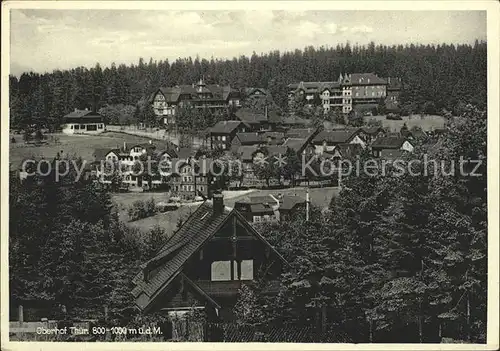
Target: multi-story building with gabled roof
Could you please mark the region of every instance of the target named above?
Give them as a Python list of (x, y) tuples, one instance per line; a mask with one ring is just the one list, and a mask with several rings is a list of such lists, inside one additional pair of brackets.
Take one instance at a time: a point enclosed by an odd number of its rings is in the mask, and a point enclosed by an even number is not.
[[(288, 85), (289, 102), (291, 103), (296, 99), (303, 99), (306, 106), (321, 106), (326, 113), (334, 109), (338, 109), (343, 113), (347, 114), (356, 107), (364, 109), (369, 109), (378, 106), (382, 100), (392, 106), (398, 102), (399, 91), (401, 90), (401, 81), (397, 78), (390, 78), (386, 79), (378, 77), (375, 73), (353, 73), (351, 74), (340, 74), (336, 81), (320, 82), (305, 82), (293, 83)], [(390, 101), (386, 101), (389, 95)]]
[(176, 113), (178, 109), (183, 107), (202, 108), (213, 110), (223, 109), (232, 106), (239, 107), (241, 98), (239, 91), (229, 86), (211, 85), (206, 85), (202, 78), (197, 84), (187, 85), (179, 85), (172, 87), (160, 87), (150, 96), (149, 103), (152, 104), (155, 114), (162, 119), (163, 124), (172, 126), (176, 124)]

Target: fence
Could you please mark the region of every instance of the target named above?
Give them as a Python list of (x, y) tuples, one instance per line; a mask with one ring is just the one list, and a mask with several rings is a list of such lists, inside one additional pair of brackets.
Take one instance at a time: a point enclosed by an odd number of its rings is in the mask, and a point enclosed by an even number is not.
[[(169, 141), (179, 146), (182, 134), (157, 128), (140, 128), (136, 126), (129, 126), (107, 125), (106, 128), (107, 131), (123, 133), (132, 135), (145, 137), (157, 140)], [(198, 137), (189, 135), (190, 142), (193, 147), (199, 147), (204, 144), (204, 140)]]
[(328, 342), (326, 343), (347, 343), (352, 341), (346, 334), (339, 332), (333, 332), (323, 333), (316, 328), (311, 326), (297, 326), (293, 325), (279, 326), (266, 326), (264, 329), (258, 326), (246, 325), (241, 325), (234, 323), (208, 323), (206, 330), (206, 341), (213, 342), (278, 342), (301, 343)]

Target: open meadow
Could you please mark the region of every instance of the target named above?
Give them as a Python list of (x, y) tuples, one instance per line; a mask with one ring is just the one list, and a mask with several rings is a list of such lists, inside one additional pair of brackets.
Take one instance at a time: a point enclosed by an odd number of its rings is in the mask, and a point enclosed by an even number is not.
[[(163, 213), (159, 213), (150, 217), (127, 223), (129, 226), (137, 228), (142, 231), (148, 231), (156, 226), (160, 226), (166, 232), (168, 236), (172, 235), (176, 229), (179, 219), (185, 220), (199, 206), (200, 202), (184, 205), (177, 210)], [(306, 194), (306, 189), (298, 186), (297, 188), (268, 190), (258, 190), (256, 189), (243, 192), (239, 191), (224, 191), (224, 204), (228, 207), (234, 207), (235, 202), (240, 201), (249, 196), (261, 196), (269, 194), (277, 195), (277, 194), (302, 196), (305, 200)], [(333, 198), (339, 195), (339, 189), (335, 187), (325, 187), (323, 188), (313, 188), (309, 189), (311, 205), (318, 207), (323, 208), (328, 206)], [(118, 194), (113, 197), (115, 203), (126, 204), (125, 196), (130, 194)], [(143, 193), (144, 197), (136, 197), (135, 199), (147, 200), (151, 198), (151, 193)]]
[(413, 115), (409, 116), (401, 116), (402, 120), (392, 120), (386, 119), (386, 116), (365, 116), (364, 119), (365, 123), (371, 120), (378, 120), (382, 122), (382, 127), (389, 128), (391, 132), (399, 132), (401, 128), (405, 124), (410, 130), (414, 127), (419, 127), (426, 132), (431, 131), (435, 129), (444, 128), (446, 120), (445, 117), (436, 115)]
[[(17, 143), (10, 143), (9, 156), (9, 161), (12, 166), (17, 166), (23, 159), (33, 157), (50, 159), (56, 156), (58, 152), (64, 155), (74, 155), (90, 162), (94, 161), (93, 153), (96, 148), (115, 148), (123, 146), (124, 141), (130, 147), (132, 144), (148, 142), (150, 139), (143, 137), (114, 132), (105, 132), (99, 135), (80, 135), (52, 134), (47, 134), (48, 143), (40, 146), (29, 145), (24, 143), (22, 136), (18, 134), (9, 136), (10, 139), (15, 138)], [(58, 143), (53, 143), (53, 139), (58, 138)], [(157, 145), (159, 141), (154, 141)]]

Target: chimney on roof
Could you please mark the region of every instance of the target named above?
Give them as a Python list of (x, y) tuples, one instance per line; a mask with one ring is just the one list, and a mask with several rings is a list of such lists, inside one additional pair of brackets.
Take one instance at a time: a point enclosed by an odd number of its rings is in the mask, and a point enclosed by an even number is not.
[(213, 195), (213, 215), (216, 216), (222, 215), (224, 211), (224, 204), (223, 197), (222, 193), (217, 193)]
[(123, 147), (124, 152), (126, 149), (126, 143), (124, 140)]

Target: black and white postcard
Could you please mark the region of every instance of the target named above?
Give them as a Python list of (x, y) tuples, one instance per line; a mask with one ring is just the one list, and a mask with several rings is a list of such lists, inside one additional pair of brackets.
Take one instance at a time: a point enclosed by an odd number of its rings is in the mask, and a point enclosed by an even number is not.
[(27, 349), (225, 349), (464, 349), (491, 350), (499, 348), (498, 315), (499, 3), (494, 1), (374, 2), (179, 2), (8, 1), (2, 5), (2, 350)]

